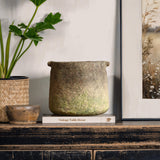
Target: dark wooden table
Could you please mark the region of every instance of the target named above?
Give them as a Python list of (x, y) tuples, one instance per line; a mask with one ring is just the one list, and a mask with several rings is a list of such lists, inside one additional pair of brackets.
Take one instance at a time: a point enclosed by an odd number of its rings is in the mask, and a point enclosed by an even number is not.
[(70, 125), (44, 125), (40, 124), (32, 125), (20, 125), (0, 124), (0, 160), (160, 160), (160, 122), (156, 121), (157, 122), (151, 121), (153, 122), (126, 122), (118, 123), (115, 125), (95, 124), (97, 125), (82, 125), (78, 124)]

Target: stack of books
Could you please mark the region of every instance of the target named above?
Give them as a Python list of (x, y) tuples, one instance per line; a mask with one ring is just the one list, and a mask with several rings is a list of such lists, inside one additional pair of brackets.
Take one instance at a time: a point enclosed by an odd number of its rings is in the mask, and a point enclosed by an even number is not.
[(91, 124), (92, 122), (92, 124), (97, 123), (107, 123), (107, 124), (111, 123), (115, 123), (116, 119), (115, 121), (115, 117), (114, 115), (102, 114), (101, 115), (91, 116), (65, 116), (49, 115), (43, 115), (42, 119), (42, 123), (45, 124), (54, 124), (61, 123), (65, 124), (70, 123), (87, 123)]

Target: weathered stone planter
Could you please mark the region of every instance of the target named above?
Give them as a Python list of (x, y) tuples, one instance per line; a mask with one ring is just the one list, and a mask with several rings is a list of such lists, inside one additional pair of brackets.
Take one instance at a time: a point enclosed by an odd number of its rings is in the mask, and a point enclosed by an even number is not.
[(16, 77), (12, 77), (9, 79), (0, 79), (0, 122), (8, 122), (8, 118), (6, 112), (6, 106), (9, 105), (28, 105), (29, 103), (29, 79), (27, 77), (17, 76)]
[(107, 111), (109, 107), (108, 89), (107, 78), (106, 68), (109, 64), (109, 62), (101, 61), (89, 61), (85, 62), (48, 62), (48, 65), (51, 66), (50, 88), (49, 107), (51, 111), (52, 112), (57, 115), (74, 115), (78, 116), (85, 115), (96, 115), (101, 114)]

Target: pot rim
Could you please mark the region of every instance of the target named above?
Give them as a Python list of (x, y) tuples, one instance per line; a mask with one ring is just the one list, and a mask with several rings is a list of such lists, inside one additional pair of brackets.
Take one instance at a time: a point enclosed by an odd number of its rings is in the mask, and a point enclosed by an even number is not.
[(24, 110), (28, 109), (31, 110), (29, 109), (35, 108), (39, 108), (40, 110), (40, 105), (8, 105), (5, 107), (10, 108), (22, 109), (26, 109)]
[(56, 63), (66, 64), (69, 63), (105, 63), (107, 67), (108, 66), (110, 65), (110, 62), (104, 60), (100, 61), (96, 60), (98, 61), (50, 61), (47, 63), (49, 67), (50, 66), (51, 66)]
[(0, 78), (0, 80), (18, 80), (25, 79), (29, 79), (29, 77), (23, 76), (12, 76), (9, 78)]

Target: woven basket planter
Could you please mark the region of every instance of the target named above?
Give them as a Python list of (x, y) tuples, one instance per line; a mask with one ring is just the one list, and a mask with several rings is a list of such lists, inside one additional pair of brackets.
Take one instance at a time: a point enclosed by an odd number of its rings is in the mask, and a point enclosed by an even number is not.
[(12, 77), (9, 79), (0, 79), (0, 122), (8, 122), (8, 118), (6, 112), (6, 105), (28, 105), (29, 103), (29, 79), (26, 77), (22, 77), (18, 76), (16, 77)]

